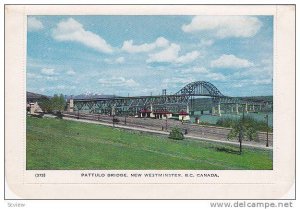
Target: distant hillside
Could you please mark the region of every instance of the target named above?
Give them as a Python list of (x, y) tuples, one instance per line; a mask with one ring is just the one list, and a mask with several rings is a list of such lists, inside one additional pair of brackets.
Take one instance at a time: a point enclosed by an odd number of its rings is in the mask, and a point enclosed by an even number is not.
[(73, 96), (66, 96), (66, 99), (71, 99), (69, 98), (78, 99), (94, 99), (98, 98), (96, 99), (103, 98), (112, 98), (116, 96), (114, 95), (107, 95), (97, 94), (87, 93), (85, 94), (81, 94)]
[(34, 102), (44, 99), (46, 99), (51, 98), (45, 95), (35, 93), (31, 92), (28, 92), (27, 90), (26, 94), (27, 102)]
[(259, 100), (263, 100), (269, 102), (273, 102), (273, 96), (251, 96), (249, 97), (237, 97), (235, 98), (248, 99)]

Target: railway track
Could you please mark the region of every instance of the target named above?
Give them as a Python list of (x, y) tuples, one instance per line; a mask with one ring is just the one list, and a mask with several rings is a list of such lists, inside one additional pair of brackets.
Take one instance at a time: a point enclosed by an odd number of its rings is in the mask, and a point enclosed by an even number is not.
[[(202, 125), (192, 124), (186, 124), (172, 119), (164, 120), (146, 118), (124, 117), (117, 116), (113, 117), (118, 120), (116, 124), (120, 124), (134, 127), (150, 129), (152, 130), (167, 131), (171, 130), (174, 127), (179, 127), (183, 132), (187, 131), (191, 135), (218, 140), (223, 140), (221, 141), (227, 140), (227, 137), (231, 129), (229, 128)], [(63, 113), (64, 117), (69, 117), (73, 118), (89, 120), (103, 122), (113, 124), (113, 118), (112, 116), (99, 114), (81, 113), (80, 114), (76, 113)], [(258, 132), (258, 140), (250, 143), (259, 144), (266, 144), (266, 137), (267, 139), (266, 133), (262, 132)], [(273, 142), (273, 133), (269, 134), (269, 145), (272, 146)]]

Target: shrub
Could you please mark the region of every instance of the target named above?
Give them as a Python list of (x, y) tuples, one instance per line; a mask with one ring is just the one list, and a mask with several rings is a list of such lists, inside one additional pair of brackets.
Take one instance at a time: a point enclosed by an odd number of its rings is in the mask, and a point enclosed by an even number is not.
[(212, 124), (208, 122), (201, 121), (200, 120), (199, 125), (207, 125), (212, 126), (216, 124)]
[(254, 141), (252, 140), (258, 141), (258, 134), (256, 130), (252, 127), (248, 127), (245, 132), (246, 137), (251, 141)]
[(56, 117), (56, 118), (61, 119), (63, 119), (63, 113), (62, 115), (61, 111), (57, 111), (56, 115), (55, 113)]
[(115, 123), (119, 123), (121, 121), (117, 118), (114, 118), (111, 120)]
[(63, 95), (61, 94), (59, 97), (56, 93), (52, 98), (43, 98), (39, 103), (39, 105), (44, 112), (49, 113), (55, 112), (58, 111), (63, 111), (65, 109), (66, 103)]
[[(228, 134), (227, 139), (232, 139), (240, 136), (240, 137), (244, 138), (244, 136), (249, 140), (251, 141), (256, 140), (257, 142), (258, 138), (258, 129), (256, 125), (257, 123), (252, 119), (248, 119), (244, 118), (243, 120), (241, 117), (241, 119), (234, 121), (236, 122), (232, 124), (230, 133)], [(240, 135), (241, 133), (242, 135), (242, 136)]]
[[(247, 127), (251, 127), (258, 131), (273, 131), (272, 128), (267, 126), (265, 121), (259, 121), (249, 116), (245, 116), (243, 122), (244, 126)], [(224, 127), (233, 128), (237, 127), (236, 126), (236, 124), (241, 122), (241, 117), (240, 119), (230, 118), (221, 118), (217, 121), (216, 125)]]
[(236, 125), (237, 121), (237, 119), (229, 118), (220, 118), (216, 123), (216, 125), (224, 127), (228, 127), (232, 128)]
[(183, 134), (179, 128), (173, 128), (170, 133), (169, 136), (169, 138), (177, 140), (182, 140), (184, 139), (184, 135)]

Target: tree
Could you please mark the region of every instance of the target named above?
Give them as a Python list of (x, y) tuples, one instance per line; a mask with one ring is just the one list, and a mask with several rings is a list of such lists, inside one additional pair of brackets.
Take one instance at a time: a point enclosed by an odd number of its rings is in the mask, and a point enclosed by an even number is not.
[(257, 140), (258, 138), (258, 134), (256, 126), (255, 128), (255, 123), (248, 121), (253, 121), (249, 119), (247, 120), (246, 121), (243, 113), (243, 117), (240, 119), (235, 121), (235, 122), (232, 127), (232, 128), (227, 137), (228, 139), (237, 138), (240, 144), (240, 155), (242, 152), (242, 142), (244, 138), (245, 135), (247, 139), (251, 141), (253, 140)]
[(52, 100), (48, 98), (44, 98), (38, 103), (42, 110), (47, 113), (48, 112), (52, 112), (51, 101)]
[(182, 140), (184, 139), (184, 135), (183, 134), (179, 128), (176, 127), (172, 129), (169, 135), (169, 138), (177, 140)]
[(51, 106), (52, 110), (57, 111), (62, 111), (64, 110), (66, 103), (65, 105), (65, 100), (63, 95), (61, 93), (59, 97), (56, 93), (51, 99)]
[(61, 93), (59, 97), (56, 93), (52, 98), (43, 98), (39, 103), (39, 105), (44, 112), (62, 111), (65, 109), (66, 103), (63, 95)]

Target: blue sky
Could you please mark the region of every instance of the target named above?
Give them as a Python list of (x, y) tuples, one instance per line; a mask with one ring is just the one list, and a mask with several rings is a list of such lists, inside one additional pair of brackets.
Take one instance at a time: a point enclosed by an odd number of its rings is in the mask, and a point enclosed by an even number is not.
[(58, 94), (76, 95), (83, 93), (111, 94), (125, 96), (161, 94), (162, 89), (166, 89), (169, 94), (175, 93), (187, 84), (193, 81), (208, 81), (212, 83), (224, 94), (230, 96), (256, 96), (273, 94), (273, 16), (28, 16), (27, 49), (27, 91), (49, 95)]

